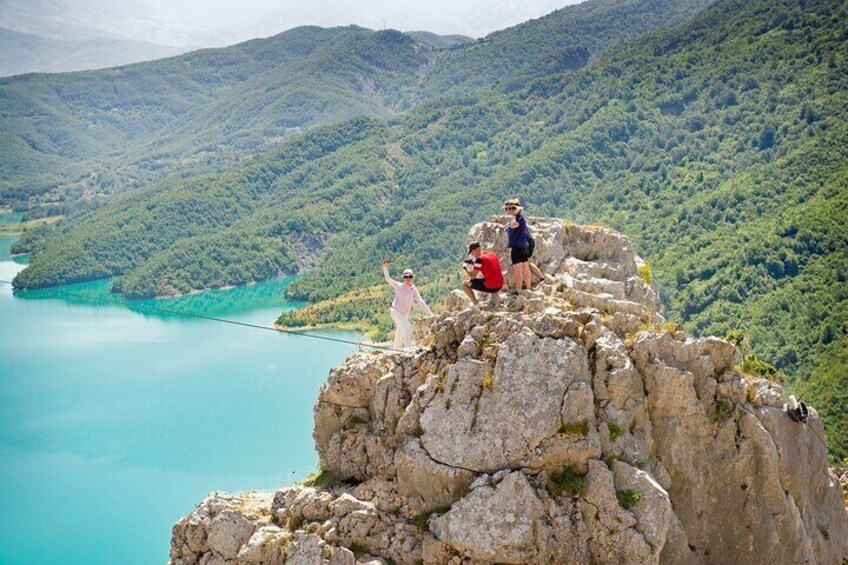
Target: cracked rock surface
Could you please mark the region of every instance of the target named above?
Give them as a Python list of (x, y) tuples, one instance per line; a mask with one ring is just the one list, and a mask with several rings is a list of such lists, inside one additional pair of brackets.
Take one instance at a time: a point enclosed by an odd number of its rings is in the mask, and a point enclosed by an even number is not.
[[(662, 318), (658, 293), (637, 274), (641, 262), (624, 236), (600, 227), (567, 224), (555, 219), (529, 218), (537, 244), (534, 260), (548, 276), (536, 289), (471, 305), (460, 291), (449, 295), (442, 313), (418, 323), (416, 350), (358, 353), (331, 372), (314, 408), (314, 436), (323, 472), (321, 486), (294, 485), (273, 493), (211, 494), (172, 528), (172, 565), (263, 564), (337, 565), (388, 564), (689, 564), (782, 563), (838, 564), (848, 557), (848, 519), (841, 484), (848, 480), (828, 469), (823, 425), (813, 408), (807, 424), (794, 423), (783, 411), (783, 391), (778, 384), (744, 375), (737, 370), (741, 355), (733, 344), (717, 338), (692, 338)], [(500, 220), (475, 225), (468, 239), (491, 243), (505, 267), (509, 265)]]

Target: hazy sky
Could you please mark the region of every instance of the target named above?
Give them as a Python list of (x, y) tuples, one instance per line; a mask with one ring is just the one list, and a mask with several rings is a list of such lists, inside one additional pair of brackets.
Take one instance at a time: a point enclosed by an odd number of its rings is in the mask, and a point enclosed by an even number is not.
[(386, 27), (405, 31), (425, 30), (443, 34), (459, 34), (481, 37), (489, 33), (548, 13), (579, 0), (264, 0), (0, 0), (0, 26), (28, 32), (71, 39), (91, 33), (126, 37), (169, 45), (220, 45), (274, 34), (296, 26), (310, 24), (325, 26), (355, 24), (375, 29)]
[[(546, 14), (576, 0), (334, 0), (241, 0), (234, 2), (219, 2), (204, 0), (116, 0), (129, 3), (145, 3), (160, 14), (175, 21), (201, 24), (205, 27), (224, 27), (231, 23), (260, 18), (264, 15), (272, 14), (281, 20), (306, 20), (312, 22), (330, 22), (334, 25), (356, 23), (370, 27), (381, 27), (384, 20), (387, 27), (407, 30), (410, 26), (440, 33), (463, 33), (479, 37), (498, 29)], [(253, 13), (259, 18), (250, 18)]]

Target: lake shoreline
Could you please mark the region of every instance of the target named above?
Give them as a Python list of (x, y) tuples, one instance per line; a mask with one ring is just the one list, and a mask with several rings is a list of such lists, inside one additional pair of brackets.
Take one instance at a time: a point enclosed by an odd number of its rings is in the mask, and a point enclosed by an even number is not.
[[(5, 398), (0, 433), (0, 497), (5, 501), (0, 516), (0, 563), (60, 563), (75, 555), (90, 565), (140, 565), (167, 561), (172, 525), (213, 489), (270, 491), (306, 478), (319, 463), (311, 437), (312, 408), (330, 369), (357, 350), (355, 345), (245, 328), (197, 318), (209, 317), (268, 328), (281, 311), (303, 307), (304, 303), (285, 299), (286, 279), (194, 293), (177, 298), (130, 300), (109, 292), (109, 279), (14, 292), (0, 291), (0, 397)], [(0, 278), (11, 279), (24, 265), (13, 262), (8, 248), (14, 238), (1, 238)], [(363, 334), (325, 327), (328, 336), (355, 343)]]
[(328, 330), (347, 331), (353, 331), (361, 334), (366, 337), (358, 343), (360, 346), (369, 347), (376, 346), (381, 347), (390, 345), (388, 342), (377, 342), (368, 337), (372, 328), (365, 324), (351, 322), (349, 323), (333, 324), (329, 323), (325, 324), (313, 324), (301, 326), (288, 326), (276, 323), (271, 324), (273, 328), (283, 333), (296, 334), (300, 332)]

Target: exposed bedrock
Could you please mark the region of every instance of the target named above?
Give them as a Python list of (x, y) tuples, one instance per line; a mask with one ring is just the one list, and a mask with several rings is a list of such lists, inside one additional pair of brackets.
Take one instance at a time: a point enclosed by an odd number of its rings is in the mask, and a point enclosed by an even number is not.
[[(296, 485), (272, 493), (212, 494), (174, 526), (171, 554), (172, 565), (257, 564), (467, 564), (710, 563), (840, 564), (848, 555), (848, 517), (839, 480), (828, 468), (823, 426), (813, 408), (805, 425), (789, 419), (780, 385), (739, 373), (740, 353), (732, 343), (716, 338), (692, 338), (662, 318), (658, 293), (637, 274), (641, 262), (624, 236), (600, 227), (569, 225), (555, 219), (529, 218), (537, 243), (536, 262), (549, 277), (537, 289), (472, 306), (460, 291), (449, 295), (442, 314), (423, 320), (417, 329), (418, 347), (412, 351), (357, 353), (331, 372), (315, 406), (314, 436), (323, 473), (316, 486)], [(507, 266), (501, 224), (493, 221), (474, 226), (468, 238), (491, 243)]]

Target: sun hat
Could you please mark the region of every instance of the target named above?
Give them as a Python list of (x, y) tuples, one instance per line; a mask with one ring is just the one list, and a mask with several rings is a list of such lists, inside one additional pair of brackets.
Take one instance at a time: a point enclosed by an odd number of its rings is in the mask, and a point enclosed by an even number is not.
[(520, 202), (518, 198), (511, 198), (513, 199), (509, 199), (504, 202), (504, 208), (511, 206), (520, 207)]
[(414, 277), (414, 274), (412, 270), (410, 269), (405, 269), (402, 274), (404, 278), (405, 277), (407, 276)]

